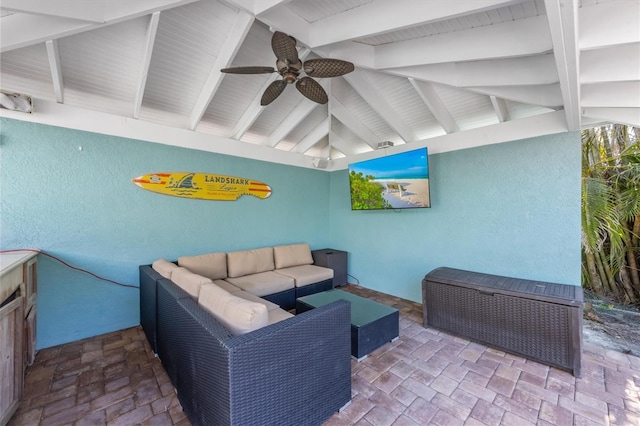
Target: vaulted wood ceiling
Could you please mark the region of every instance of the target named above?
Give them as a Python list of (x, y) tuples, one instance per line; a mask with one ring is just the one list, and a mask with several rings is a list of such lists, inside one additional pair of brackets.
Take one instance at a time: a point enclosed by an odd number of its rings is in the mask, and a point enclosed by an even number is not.
[[(314, 158), (331, 158), (329, 170), (343, 168), (350, 162), (381, 155), (376, 149), (379, 142), (393, 141), (391, 152), (426, 146), (434, 153), (584, 128), (610, 121), (640, 126), (640, 2), (634, 0), (188, 0), (2, 0), (0, 89), (33, 96), (35, 105), (33, 115), (0, 109), (1, 116), (312, 168)], [(330, 57), (352, 61), (357, 69), (346, 76), (319, 80), (330, 96), (327, 105), (315, 104), (290, 87), (269, 106), (260, 107), (260, 96), (278, 74), (234, 75), (219, 72), (223, 67), (259, 65), (276, 66), (270, 40), (275, 29), (296, 37), (302, 58)]]

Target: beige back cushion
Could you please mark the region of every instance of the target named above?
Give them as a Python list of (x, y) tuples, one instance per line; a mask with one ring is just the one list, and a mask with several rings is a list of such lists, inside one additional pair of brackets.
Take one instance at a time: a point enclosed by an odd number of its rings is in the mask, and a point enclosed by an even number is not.
[(275, 265), (276, 269), (287, 268), (287, 267), (313, 264), (313, 259), (311, 253), (310, 246), (307, 244), (293, 244), (289, 245), (284, 245), (273, 247), (274, 253)]
[(257, 249), (231, 252), (227, 253), (227, 258), (228, 276), (232, 278), (264, 272), (274, 270), (273, 247), (266, 247)]
[(232, 294), (213, 284), (208, 284), (201, 287), (198, 301), (201, 306), (208, 311), (231, 332), (235, 335), (241, 335), (263, 327), (269, 325), (269, 318), (267, 307), (263, 304), (243, 299)]
[(158, 259), (152, 263), (152, 269), (154, 270), (164, 277), (170, 279), (171, 277), (172, 271), (179, 266), (174, 263), (170, 262), (164, 259)]
[(183, 256), (178, 259), (178, 264), (183, 267), (185, 267), (193, 272), (209, 278), (213, 280), (227, 278), (227, 264), (226, 253), (221, 252), (219, 253), (211, 253), (194, 256)]
[(180, 267), (173, 270), (171, 280), (177, 285), (183, 289), (193, 297), (198, 298), (201, 286), (205, 284), (210, 284), (212, 283), (211, 279), (194, 273), (184, 267)]

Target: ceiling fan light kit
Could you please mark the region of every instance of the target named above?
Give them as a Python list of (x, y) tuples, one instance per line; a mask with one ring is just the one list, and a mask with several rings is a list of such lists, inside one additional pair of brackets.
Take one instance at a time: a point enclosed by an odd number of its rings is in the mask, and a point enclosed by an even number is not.
[[(272, 36), (271, 45), (276, 58), (276, 68), (260, 66), (236, 67), (220, 69), (222, 73), (241, 74), (261, 74), (277, 72), (282, 78), (271, 83), (265, 90), (261, 99), (261, 106), (270, 105), (284, 90), (288, 84), (294, 83), (299, 92), (309, 99), (320, 104), (327, 104), (328, 96), (322, 86), (312, 78), (328, 78), (341, 76), (354, 71), (353, 63), (343, 60), (327, 58), (311, 59), (303, 62), (299, 59), (296, 47), (296, 39), (284, 33), (277, 31)], [(300, 77), (300, 72), (304, 72), (306, 76)]]

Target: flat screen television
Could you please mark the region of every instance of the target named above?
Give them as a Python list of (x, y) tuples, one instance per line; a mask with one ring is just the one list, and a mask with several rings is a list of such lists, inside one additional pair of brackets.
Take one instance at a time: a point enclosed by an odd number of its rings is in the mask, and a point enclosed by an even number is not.
[(430, 208), (429, 172), (428, 163), (428, 152), (427, 147), (355, 163), (349, 165), (349, 174), (351, 205), (352, 210), (402, 209), (411, 208)]

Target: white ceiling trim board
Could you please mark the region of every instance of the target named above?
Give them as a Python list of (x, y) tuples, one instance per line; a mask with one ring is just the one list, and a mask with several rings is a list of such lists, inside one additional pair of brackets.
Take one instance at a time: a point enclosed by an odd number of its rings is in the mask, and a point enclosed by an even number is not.
[(150, 17), (146, 32), (144, 48), (143, 48), (140, 72), (135, 92), (133, 114), (133, 118), (139, 118), (140, 109), (141, 107), (147, 80), (150, 62), (156, 37), (159, 20), (161, 12), (154, 12)]
[(533, 86), (502, 86), (480, 87), (467, 88), (474, 92), (490, 96), (494, 96), (521, 103), (541, 106), (549, 108), (555, 108), (561, 106), (563, 100), (560, 90), (559, 83), (554, 84)]
[[(583, 116), (591, 119), (602, 120), (613, 123), (625, 124), (631, 126), (640, 127), (640, 107), (634, 108), (610, 108), (588, 107), (582, 109)], [(583, 121), (583, 128), (585, 123)]]
[(54, 91), (57, 103), (64, 103), (64, 86), (59, 51), (57, 40), (48, 40), (46, 43), (46, 47), (48, 59), (50, 67)]
[(99, 24), (87, 23), (72, 19), (19, 13), (2, 17), (2, 24), (0, 28), (0, 52), (5, 52), (64, 37), (95, 29), (104, 26), (111, 25), (160, 11), (195, 2), (196, 0), (140, 0), (133, 2), (118, 1), (114, 0), (112, 4), (119, 8), (108, 15), (104, 22)]
[(409, 78), (409, 81), (420, 97), (442, 127), (446, 133), (452, 133), (458, 131), (459, 129), (453, 117), (442, 101), (440, 97), (431, 83), (424, 82)]
[(309, 46), (309, 23), (286, 7), (279, 7), (268, 10), (260, 15), (259, 20), (276, 30), (278, 30), (295, 37), (298, 41), (307, 46)]
[(380, 138), (364, 124), (362, 122), (355, 114), (345, 107), (342, 103), (332, 96), (330, 97), (331, 115), (342, 123), (365, 142), (373, 149), (377, 149), (378, 142), (381, 142)]
[(320, 123), (306, 136), (297, 144), (293, 147), (292, 147), (291, 151), (297, 152), (302, 154), (311, 148), (329, 134), (330, 130), (331, 119), (329, 115), (327, 118)]
[(101, 23), (105, 22), (105, 13), (108, 2), (107, 0), (79, 1), (59, 0), (2, 0), (2, 9), (6, 9), (14, 12), (31, 14), (46, 15), (56, 17), (69, 18), (88, 22)]
[[(315, 109), (315, 108), (320, 105), (300, 95), (303, 98), (298, 105), (287, 116), (269, 136), (263, 145), (274, 147), (277, 145)], [(326, 83), (321, 82), (326, 91)]]
[(134, 119), (130, 117), (124, 117), (71, 106), (41, 99), (34, 99), (34, 114), (27, 114), (1, 109), (0, 116), (18, 120), (80, 130), (156, 143), (258, 160), (300, 167), (313, 168), (310, 158), (301, 154), (233, 140), (213, 135)]
[(638, 18), (640, 15), (640, 2), (636, 0), (608, 2), (580, 8), (578, 12), (579, 22), (579, 48), (582, 50), (605, 47), (620, 44), (640, 42), (640, 32), (638, 29)]
[(558, 82), (558, 75), (553, 54), (548, 54), (522, 57), (454, 63), (446, 63), (406, 67), (394, 68), (384, 71), (395, 75), (444, 84), (455, 87), (532, 85), (549, 84)]
[[(511, 0), (486, 0), (426, 1), (404, 0), (395, 0), (393, 1), (375, 1), (320, 20), (310, 25), (310, 44), (312, 48), (324, 45), (371, 36), (423, 24), (482, 11), (519, 2)], [(326, 31), (329, 27), (332, 31)]]
[(551, 51), (553, 46), (549, 34), (548, 22), (545, 16), (537, 16), (532, 18), (510, 21), (490, 26), (479, 27), (471, 29), (381, 45), (375, 47), (375, 64), (377, 69), (384, 69), (437, 63), (482, 60), (490, 58), (507, 58), (541, 54)]
[(330, 132), (329, 138), (331, 146), (335, 149), (339, 151), (346, 156), (348, 156), (356, 154), (354, 147), (334, 132)]
[(581, 51), (580, 55), (580, 84), (618, 81), (633, 81), (640, 80), (640, 43), (632, 43), (618, 46)]
[(406, 142), (412, 142), (415, 138), (413, 131), (404, 121), (400, 115), (390, 106), (383, 96), (377, 89), (364, 75), (360, 70), (357, 69), (351, 73), (342, 76), (356, 91), (393, 130), (397, 132), (402, 139)]
[[(640, 81), (635, 81), (631, 82), (616, 82), (608, 83), (588, 84), (581, 86), (582, 96), (581, 103), (582, 107), (607, 107), (636, 108), (640, 107)], [(629, 96), (629, 92), (634, 94), (637, 96)]]
[(509, 112), (505, 101), (502, 99), (495, 96), (490, 96), (490, 100), (498, 118), (499, 122), (504, 122), (509, 120)]
[(577, 2), (573, 1), (558, 2), (557, 0), (545, 0), (545, 4), (552, 42), (554, 47), (553, 51), (558, 72), (560, 89), (563, 98), (564, 110), (567, 117), (568, 126), (570, 130), (580, 130), (580, 90), (578, 78), (579, 60), (579, 51), (577, 46), (578, 26)]
[(240, 10), (237, 15), (234, 23), (216, 59), (190, 115), (189, 128), (194, 130), (202, 118), (222, 80), (225, 74), (219, 70), (230, 66), (237, 52), (242, 44), (254, 21), (254, 16)]

